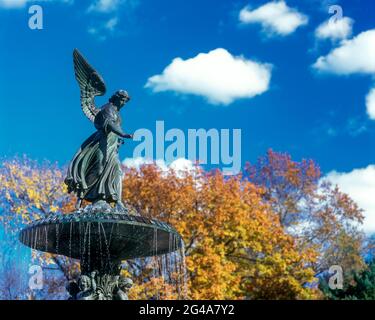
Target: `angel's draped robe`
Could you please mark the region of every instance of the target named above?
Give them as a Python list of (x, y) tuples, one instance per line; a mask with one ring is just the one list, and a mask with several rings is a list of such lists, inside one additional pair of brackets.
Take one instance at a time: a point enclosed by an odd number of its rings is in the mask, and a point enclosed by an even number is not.
[(110, 103), (104, 105), (95, 118), (94, 123), (97, 131), (93, 134), (83, 143), (71, 162), (69, 166), (67, 176), (65, 180), (69, 192), (74, 192), (79, 198), (94, 202), (98, 200), (104, 200), (108, 202), (116, 202), (121, 200), (122, 178), (121, 164), (119, 158), (118, 150), (122, 140), (119, 136), (112, 131), (112, 127), (121, 127), (121, 117), (116, 107)]

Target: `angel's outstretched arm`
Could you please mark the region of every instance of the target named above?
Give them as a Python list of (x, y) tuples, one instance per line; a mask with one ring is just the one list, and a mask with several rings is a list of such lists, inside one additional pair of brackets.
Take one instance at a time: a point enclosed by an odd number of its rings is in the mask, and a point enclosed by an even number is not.
[(115, 121), (110, 120), (107, 124), (107, 132), (111, 131), (118, 135), (119, 136), (123, 138), (127, 138), (132, 139), (133, 137), (133, 135), (124, 133), (120, 125), (118, 125)]

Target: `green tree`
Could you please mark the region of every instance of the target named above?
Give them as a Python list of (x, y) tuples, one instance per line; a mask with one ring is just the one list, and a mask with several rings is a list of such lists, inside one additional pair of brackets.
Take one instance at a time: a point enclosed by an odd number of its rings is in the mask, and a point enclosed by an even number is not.
[(353, 277), (351, 281), (344, 282), (344, 289), (330, 289), (328, 283), (328, 276), (323, 277), (320, 282), (319, 287), (323, 293), (326, 299), (335, 300), (375, 300), (375, 259), (368, 263), (366, 268), (361, 271), (353, 273)]

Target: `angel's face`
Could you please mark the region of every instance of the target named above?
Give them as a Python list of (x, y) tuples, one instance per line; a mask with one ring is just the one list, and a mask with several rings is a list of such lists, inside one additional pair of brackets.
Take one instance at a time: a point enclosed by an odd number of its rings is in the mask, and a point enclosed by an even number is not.
[(117, 100), (115, 104), (117, 105), (119, 109), (123, 107), (130, 99), (130, 98), (127, 93), (124, 95), (118, 96)]
[(121, 97), (120, 102), (120, 107), (124, 106), (130, 99), (128, 98), (130, 97)]
[(86, 276), (82, 276), (79, 282), (79, 288), (83, 291), (85, 291), (89, 289), (90, 287), (90, 279)]

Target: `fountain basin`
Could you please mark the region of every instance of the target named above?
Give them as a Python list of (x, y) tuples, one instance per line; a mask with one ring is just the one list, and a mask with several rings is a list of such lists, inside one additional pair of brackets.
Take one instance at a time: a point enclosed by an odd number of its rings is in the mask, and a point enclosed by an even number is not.
[(62, 255), (81, 260), (85, 257), (105, 257), (109, 260), (123, 260), (161, 255), (178, 250), (183, 245), (181, 237), (176, 230), (169, 225), (159, 221), (129, 214), (103, 213), (89, 213), (75, 212), (70, 214), (60, 215), (52, 214), (29, 225), (20, 232), (19, 238), (22, 243), (36, 250)]

